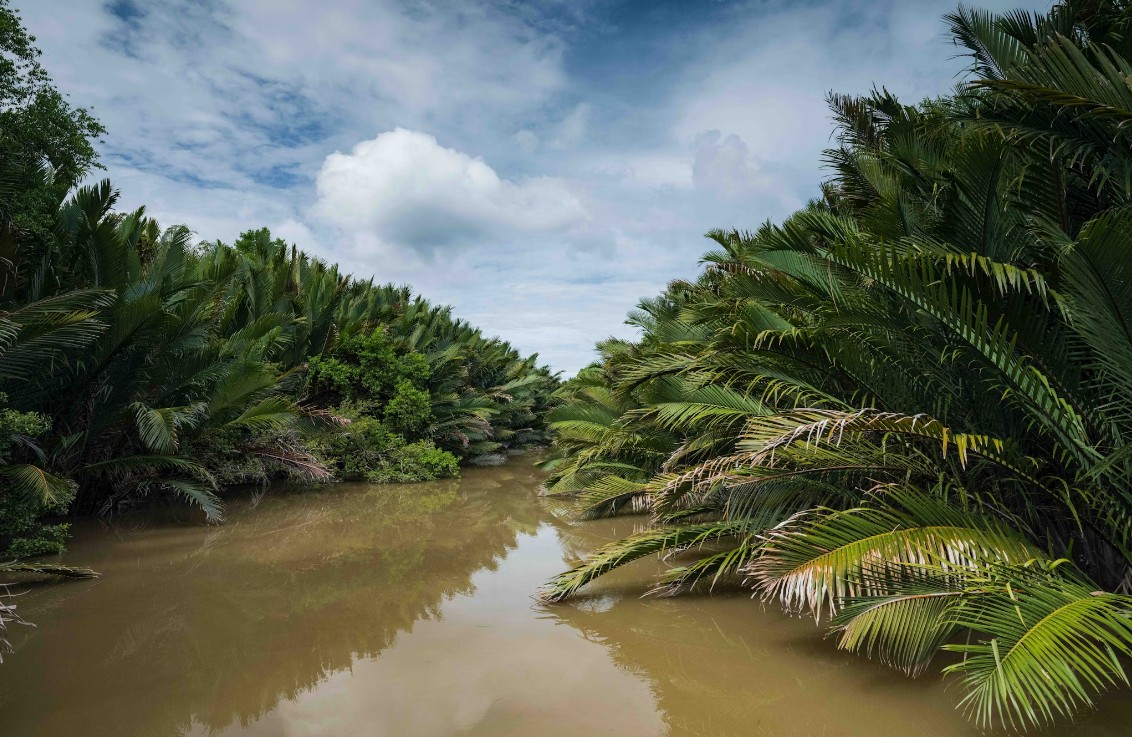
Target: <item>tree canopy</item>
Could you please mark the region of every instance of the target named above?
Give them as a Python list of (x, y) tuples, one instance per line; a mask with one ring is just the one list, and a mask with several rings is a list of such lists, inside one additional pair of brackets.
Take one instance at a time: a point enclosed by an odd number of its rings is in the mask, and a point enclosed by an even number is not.
[(104, 129), (88, 111), (70, 106), (40, 64), (40, 52), (6, 0), (0, 0), (0, 479), (0, 569), (86, 575), (87, 571), (28, 560), (63, 548), (68, 526), (51, 518), (67, 513), (110, 513), (148, 498), (178, 498), (198, 506), (212, 522), (223, 518), (222, 491), (228, 485), (286, 480), (308, 483), (355, 477), (384, 482), (424, 480), (457, 474), (459, 463), (495, 463), (513, 449), (546, 442), (543, 415), (558, 380), (547, 367), (404, 287), (357, 279), (260, 229), (246, 231), (232, 242), (196, 242), (188, 226), (162, 227), (141, 208), (125, 213), (118, 208), (119, 193), (108, 181), (79, 185), (98, 162), (96, 143)]
[(548, 492), (578, 498), (585, 517), (648, 513), (654, 527), (602, 548), (548, 584), (543, 598), (558, 601), (618, 566), (662, 551), (674, 561), (652, 592), (669, 595), (731, 581), (831, 627), (839, 647), (873, 656), (914, 676), (929, 670), (941, 649), (960, 656), (943, 670), (962, 685), (961, 707), (979, 723), (1028, 729), (1092, 706), (1096, 692), (1127, 682), (1124, 659), (1132, 654), (1132, 467), (1129, 368), (1132, 364), (1132, 169), (1127, 123), (1132, 117), (1132, 11), (1124, 2), (1066, 1), (1041, 15), (1018, 11), (999, 15), (962, 7), (946, 18), (956, 43), (970, 58), (970, 77), (953, 95), (909, 106), (881, 87), (864, 96), (829, 95), (836, 131), (819, 197), (781, 223), (766, 223), (753, 231), (715, 231), (699, 277), (674, 282), (630, 316), (641, 338), (600, 343), (601, 360), (564, 385), (550, 417), (556, 440)]

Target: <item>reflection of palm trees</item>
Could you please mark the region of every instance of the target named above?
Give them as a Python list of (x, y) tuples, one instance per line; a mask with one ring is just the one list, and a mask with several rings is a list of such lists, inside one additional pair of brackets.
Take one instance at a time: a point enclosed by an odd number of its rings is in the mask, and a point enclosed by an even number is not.
[[(0, 670), (0, 712), (25, 712), (33, 702), (40, 705), (35, 723), (43, 733), (59, 733), (52, 699), (83, 693), (83, 702), (103, 710), (98, 722), (115, 735), (174, 735), (196, 724), (214, 731), (237, 721), (245, 724), (362, 658), (376, 657), (419, 619), (440, 617), (443, 601), (472, 591), (471, 574), (496, 564), (516, 543), (518, 533), (535, 531), (544, 515), (535, 491), (540, 480), (535, 471), (522, 465), (466, 471), (464, 481), (398, 486), (343, 485), (319, 494), (271, 492), (253, 512), (233, 503), (229, 523), (219, 528), (186, 527), (156, 520), (115, 540), (103, 534), (79, 534), (72, 552), (107, 574), (91, 590), (48, 615), (53, 591), (37, 592), (41, 633), (10, 667)], [(125, 693), (153, 694), (155, 682), (164, 697), (128, 714), (113, 711)], [(148, 570), (130, 571), (140, 561)]]
[(600, 546), (653, 527), (653, 523), (644, 515), (618, 517), (581, 523), (577, 522), (577, 505), (563, 509), (558, 506), (564, 502), (552, 503), (547, 505), (553, 512), (548, 521), (556, 530), (564, 554), (563, 561), (568, 566), (572, 566)]
[[(832, 652), (811, 619), (797, 620), (751, 605), (750, 592), (733, 585), (718, 587), (714, 596), (694, 595), (673, 599), (643, 596), (655, 571), (616, 570), (564, 603), (538, 605), (544, 617), (577, 630), (585, 639), (603, 645), (617, 666), (647, 683), (668, 730), (665, 737), (772, 737), (800, 737), (818, 733), (852, 737), (879, 734), (925, 737), (974, 737), (983, 733), (962, 718), (938, 681), (924, 678), (912, 686), (897, 672), (875, 663)], [(556, 526), (568, 564), (607, 541), (636, 531), (645, 521), (623, 518)], [(1076, 727), (1061, 724), (1046, 737), (1113, 737), (1126, 734), (1132, 703), (1111, 701), (1101, 713), (1086, 718)], [(885, 693), (886, 707), (878, 710), (877, 690)]]
[[(635, 599), (619, 595), (597, 593), (588, 597), (596, 606), (587, 606), (587, 597), (582, 597), (575, 604), (550, 607), (551, 615), (559, 621), (577, 629), (589, 640), (604, 645), (618, 666), (647, 682), (671, 737), (699, 735), (737, 736), (753, 733), (746, 730), (756, 722), (759, 709), (768, 706), (756, 690), (719, 688), (717, 673), (720, 663), (714, 652), (705, 653), (692, 642), (682, 642), (673, 622), (663, 622), (640, 607)], [(677, 617), (680, 625), (707, 629), (712, 632), (720, 631), (708, 617), (704, 622), (698, 617)], [(730, 637), (735, 653), (749, 653), (752, 649), (742, 638)]]

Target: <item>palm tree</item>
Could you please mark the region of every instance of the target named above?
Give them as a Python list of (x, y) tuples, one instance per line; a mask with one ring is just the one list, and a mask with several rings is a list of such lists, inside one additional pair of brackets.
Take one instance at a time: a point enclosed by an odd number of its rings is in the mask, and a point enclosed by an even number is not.
[(829, 623), (843, 648), (872, 654), (914, 676), (925, 671), (941, 648), (962, 654), (946, 671), (964, 684), (962, 707), (980, 723), (1027, 727), (1089, 707), (1094, 692), (1128, 681), (1119, 657), (1132, 654), (1132, 556), (1127, 367), (1132, 363), (1128, 198), (1132, 191), (1124, 124), (1132, 110), (1124, 32), (1130, 16), (1122, 3), (1067, 2), (1043, 16), (1015, 13), (999, 16), (962, 9), (948, 18), (957, 42), (971, 51), (975, 80), (949, 98), (907, 107), (883, 89), (863, 98), (830, 96), (839, 132), (822, 198), (778, 225), (766, 224), (753, 233), (717, 232), (700, 279), (673, 283), (662, 299), (644, 306), (643, 340), (612, 352), (586, 376), (621, 405), (581, 444), (570, 413), (590, 411), (592, 395), (574, 394), (552, 420), (559, 432), (557, 465), (576, 485), (591, 515), (596, 497), (618, 498), (600, 468), (622, 450), (613, 437), (673, 433), (672, 450), (663, 461), (635, 471), (633, 505), (606, 505), (605, 512), (649, 510), (656, 528), (604, 547), (548, 585), (546, 599), (562, 599), (612, 568), (660, 551), (684, 556), (655, 589), (670, 594), (732, 575), (768, 598)]
[[(75, 291), (25, 304), (0, 314), (0, 378), (24, 389), (41, 378), (43, 368), (61, 360), (68, 350), (88, 347), (105, 328), (97, 319), (100, 309), (109, 303), (110, 295), (96, 290)], [(22, 532), (20, 517), (33, 518), (44, 511), (63, 511), (74, 500), (74, 483), (46, 469), (45, 456), (34, 438), (46, 430), (43, 417), (36, 413), (23, 413), (4, 407), (0, 412), (0, 475), (6, 487), (0, 500), (9, 519), (4, 522), (9, 534)], [(0, 573), (30, 573), (82, 578), (97, 575), (90, 569), (22, 560), (0, 561)], [(7, 622), (24, 623), (14, 612), (14, 605), (0, 603), (0, 636)], [(16, 455), (31, 456), (25, 463), (13, 459), (13, 449)], [(7, 397), (0, 394), (0, 405), (7, 405)], [(0, 637), (0, 646), (7, 644)]]
[[(10, 262), (7, 313), (0, 315), (0, 391), (7, 392), (14, 412), (42, 417), (46, 425), (35, 445), (25, 441), (3, 473), (17, 484), (19, 493), (34, 491), (49, 510), (109, 511), (142, 495), (161, 493), (182, 497), (201, 508), (211, 521), (221, 520), (220, 482), (266, 480), (279, 473), (323, 482), (332, 478), (331, 466), (308, 436), (312, 430), (335, 432), (346, 421), (308, 395), (307, 362), (332, 353), (345, 337), (384, 331), (401, 354), (415, 354), (426, 366), (431, 424), (412, 440), (433, 438), (470, 460), (546, 440), (541, 418), (557, 379), (502, 341), (484, 338), (481, 332), (405, 288), (357, 281), (260, 230), (246, 232), (232, 247), (219, 243), (191, 244), (191, 232), (183, 225), (163, 230), (143, 212), (116, 213), (117, 193), (107, 181), (79, 189), (57, 212), (57, 242), (40, 263)], [(235, 462), (237, 471), (219, 467)]]

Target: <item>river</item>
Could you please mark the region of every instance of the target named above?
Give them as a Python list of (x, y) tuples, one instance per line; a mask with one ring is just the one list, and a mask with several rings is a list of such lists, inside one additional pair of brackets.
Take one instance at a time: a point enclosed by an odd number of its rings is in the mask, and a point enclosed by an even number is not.
[[(639, 598), (661, 563), (648, 561), (619, 571), (570, 604), (540, 606), (531, 597), (538, 586), (586, 550), (633, 530), (639, 519), (575, 523), (537, 495), (541, 475), (522, 458), (505, 466), (465, 470), (461, 480), (395, 486), (340, 484), (313, 491), (271, 490), (231, 500), (226, 524), (206, 527), (188, 510), (136, 512), (111, 522), (80, 521), (66, 560), (102, 571), (102, 579), (25, 587), (18, 610), (38, 626), (8, 632), (15, 649), (0, 665), (0, 733), (6, 737), (162, 737), (174, 735), (441, 737), (455, 736), (784, 737), (972, 737), (981, 734), (953, 708), (959, 693), (932, 674), (914, 682), (865, 659), (838, 652), (810, 620), (791, 619), (739, 592), (671, 599)], [(1047, 731), (1049, 735), (1104, 737), (1129, 734), (1132, 696), (1123, 690), (1101, 700), (1101, 711)]]

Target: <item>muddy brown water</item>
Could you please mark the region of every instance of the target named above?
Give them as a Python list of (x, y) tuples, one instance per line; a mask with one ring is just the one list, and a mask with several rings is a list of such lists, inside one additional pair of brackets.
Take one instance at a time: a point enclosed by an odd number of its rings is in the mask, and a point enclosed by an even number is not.
[[(671, 599), (640, 598), (661, 563), (648, 561), (618, 572), (572, 603), (541, 607), (531, 598), (538, 585), (594, 545), (633, 531), (634, 519), (574, 524), (537, 495), (540, 477), (528, 460), (466, 472), (461, 480), (402, 486), (343, 484), (303, 493), (275, 490), (230, 501), (226, 525), (204, 527), (193, 515), (147, 512), (107, 523), (80, 522), (66, 560), (92, 566), (104, 574), (100, 580), (25, 587), (18, 609), (38, 626), (9, 631), (15, 649), (0, 665), (0, 733), (3, 737), (221, 735), (308, 737), (580, 736), (971, 737), (981, 734), (953, 708), (959, 694), (935, 676), (911, 681), (875, 663), (836, 651), (810, 621), (787, 618), (739, 593)], [(1100, 711), (1046, 731), (1047, 735), (1106, 737), (1132, 734), (1132, 693), (1122, 690), (1102, 699)]]

